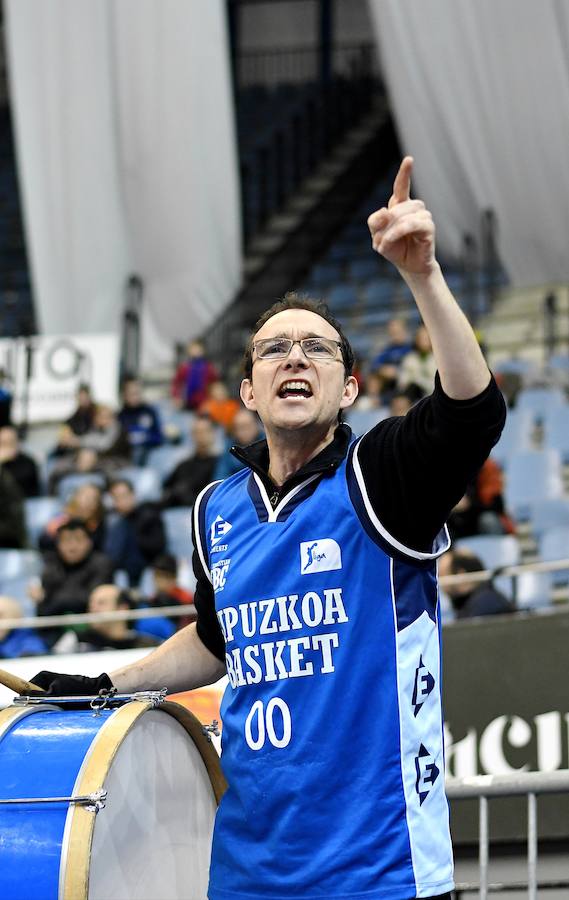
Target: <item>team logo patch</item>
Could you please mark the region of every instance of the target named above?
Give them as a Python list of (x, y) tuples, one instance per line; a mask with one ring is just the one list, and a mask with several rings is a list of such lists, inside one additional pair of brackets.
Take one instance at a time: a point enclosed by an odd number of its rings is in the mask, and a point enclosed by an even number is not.
[(416, 791), (419, 797), (419, 802), (421, 806), (432, 788), (440, 773), (440, 769), (436, 766), (434, 758), (423, 744), (420, 744), (419, 752), (415, 759), (416, 776)]
[(416, 669), (412, 699), (413, 708), (415, 718), (420, 710), (435, 686), (435, 679), (424, 665), (423, 660), (421, 655), (419, 665)]
[(211, 525), (210, 534), (210, 539), (212, 547), (218, 543), (229, 531), (232, 527), (232, 524), (226, 521), (220, 516), (218, 515)]
[(336, 541), (332, 539), (326, 538), (313, 541), (300, 542), (300, 568), (302, 574), (309, 574), (317, 572), (337, 570), (342, 568), (341, 553), (340, 547)]
[(219, 592), (223, 591), (225, 586), (228, 572), (231, 560), (229, 559), (222, 559), (213, 564), (211, 571), (213, 591), (215, 592)]

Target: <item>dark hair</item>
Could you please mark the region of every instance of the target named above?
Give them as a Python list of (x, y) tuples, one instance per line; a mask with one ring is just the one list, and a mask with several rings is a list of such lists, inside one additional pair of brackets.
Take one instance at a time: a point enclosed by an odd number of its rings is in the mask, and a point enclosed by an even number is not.
[(151, 568), (155, 571), (168, 574), (175, 577), (177, 576), (178, 568), (176, 559), (172, 554), (164, 553), (157, 556), (151, 563)]
[(119, 591), (117, 598), (117, 609), (119, 606), (123, 606), (129, 609), (133, 609), (136, 605), (130, 592), (127, 589), (123, 588)]
[(92, 536), (84, 521), (79, 518), (71, 518), (59, 526), (56, 531), (56, 536), (58, 537), (65, 531), (83, 531), (92, 541)]
[(111, 491), (114, 486), (125, 484), (132, 494), (136, 493), (133, 483), (127, 478), (120, 478), (120, 477), (111, 480), (109, 484), (108, 490)]
[(451, 558), (450, 574), (456, 575), (462, 572), (468, 573), (482, 571), (486, 568), (483, 563), (475, 554), (465, 548), (464, 550), (453, 550)]
[(249, 338), (245, 350), (243, 360), (243, 370), (247, 379), (251, 378), (253, 361), (252, 357), (254, 336), (267, 321), (275, 315), (283, 311), (295, 309), (309, 311), (318, 315), (331, 325), (338, 333), (340, 337), (340, 349), (342, 354), (346, 378), (352, 374), (354, 363), (354, 352), (338, 321), (331, 313), (327, 305), (322, 301), (294, 292), (287, 292), (282, 299), (273, 304), (257, 321)]

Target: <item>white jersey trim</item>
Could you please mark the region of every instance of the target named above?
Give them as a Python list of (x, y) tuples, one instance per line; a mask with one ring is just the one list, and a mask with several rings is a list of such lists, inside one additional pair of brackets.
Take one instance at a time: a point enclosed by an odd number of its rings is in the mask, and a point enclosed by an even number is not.
[(387, 531), (378, 518), (373, 508), (366, 489), (358, 454), (361, 437), (355, 445), (353, 456), (353, 467), (359, 489), (363, 499), (366, 511), (372, 523), (379, 535), (395, 549), (409, 557), (419, 560), (430, 560), (437, 559), (440, 555), (448, 550), (451, 544), (450, 536), (446, 524), (435, 540), (434, 545), (434, 552), (429, 553), (415, 550), (406, 546), (400, 542)]
[(196, 499), (193, 510), (194, 532), (196, 539), (196, 547), (205, 575), (212, 584), (212, 576), (204, 554), (203, 547), (202, 536), (199, 529), (199, 516), (201, 503), (204, 495), (214, 486), (222, 482), (222, 478), (207, 485), (201, 490)]
[(311, 476), (296, 486), (279, 502), (277, 506), (273, 509), (265, 487), (261, 479), (257, 473), (252, 473), (255, 479), (263, 502), (267, 511), (269, 522), (276, 522), (280, 514), (293, 497), (297, 495), (301, 490), (317, 478), (320, 477), (321, 472)]

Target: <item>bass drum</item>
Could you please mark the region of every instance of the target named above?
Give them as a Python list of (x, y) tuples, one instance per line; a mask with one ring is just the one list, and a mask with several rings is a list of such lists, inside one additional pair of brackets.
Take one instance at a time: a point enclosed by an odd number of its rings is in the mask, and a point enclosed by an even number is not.
[[(216, 809), (225, 787), (218, 756), (197, 718), (176, 703), (132, 699), (115, 709), (69, 708), (48, 705), (11, 707), (0, 712), (0, 897), (9, 900), (179, 900), (205, 900), (207, 893), (211, 840)], [(99, 792), (106, 792), (97, 811)]]

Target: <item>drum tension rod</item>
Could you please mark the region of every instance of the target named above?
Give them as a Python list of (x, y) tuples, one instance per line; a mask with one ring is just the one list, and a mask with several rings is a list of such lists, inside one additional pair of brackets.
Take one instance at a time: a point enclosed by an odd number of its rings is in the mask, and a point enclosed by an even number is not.
[(202, 731), (209, 741), (211, 741), (211, 734), (216, 736), (220, 736), (219, 721), (216, 719), (214, 719), (211, 724), (202, 726)]
[(47, 803), (62, 803), (66, 802), (83, 806), (88, 811), (96, 813), (105, 808), (107, 796), (107, 790), (99, 789), (91, 794), (62, 797), (48, 797), (0, 799), (0, 805), (26, 804)]

